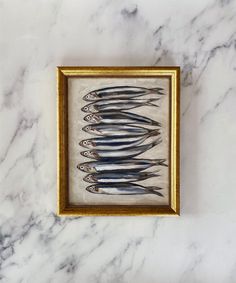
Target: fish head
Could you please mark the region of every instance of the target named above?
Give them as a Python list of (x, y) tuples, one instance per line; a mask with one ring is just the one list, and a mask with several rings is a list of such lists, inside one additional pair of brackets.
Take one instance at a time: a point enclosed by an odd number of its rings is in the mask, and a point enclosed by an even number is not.
[(93, 101), (98, 99), (99, 98), (96, 92), (95, 91), (91, 91), (93, 92), (90, 92), (84, 96), (84, 100), (87, 101)]
[(86, 105), (80, 109), (84, 112), (89, 112), (89, 105)]
[(86, 182), (93, 183), (95, 183), (97, 182), (97, 179), (94, 174), (89, 174), (87, 175), (82, 179)]
[(82, 128), (82, 130), (88, 133), (92, 133), (91, 132), (93, 128), (93, 127), (89, 125), (86, 125), (86, 126)]
[(98, 130), (91, 125), (88, 125), (84, 127), (83, 126), (82, 130), (88, 133), (96, 135), (100, 135), (100, 134), (99, 130)]
[(91, 140), (81, 140), (83, 141), (79, 142), (79, 145), (83, 147), (90, 148), (94, 148), (96, 146), (95, 142), (94, 142)]
[(85, 116), (84, 119), (86, 122), (91, 123), (99, 123), (101, 121), (101, 117), (97, 114), (89, 114)]
[(97, 152), (92, 150), (90, 151), (85, 151), (81, 152), (81, 155), (85, 157), (95, 159), (99, 159), (99, 156)]
[(78, 165), (77, 168), (82, 171), (85, 172), (89, 173), (93, 173), (93, 171), (94, 171), (92, 167), (88, 165), (90, 164), (87, 163), (82, 163)]
[(89, 186), (85, 189), (89, 192), (94, 193), (99, 193), (100, 190), (99, 189), (96, 185), (90, 185), (92, 186)]
[(82, 111), (87, 113), (88, 112), (93, 113), (97, 112), (97, 108), (96, 105), (90, 104), (86, 105), (80, 109), (82, 110)]

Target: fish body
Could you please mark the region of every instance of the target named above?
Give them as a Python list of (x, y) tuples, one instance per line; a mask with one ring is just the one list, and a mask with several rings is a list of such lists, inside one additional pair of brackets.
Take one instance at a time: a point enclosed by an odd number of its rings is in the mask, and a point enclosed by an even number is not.
[(150, 194), (154, 194), (163, 197), (163, 195), (158, 191), (162, 189), (162, 188), (154, 186), (145, 187), (137, 184), (131, 183), (111, 183), (107, 184), (94, 184), (86, 188), (87, 191), (93, 193), (97, 194), (116, 195), (137, 195)]
[(92, 114), (89, 114), (84, 117), (84, 120), (89, 123), (95, 123), (114, 124), (142, 124), (156, 126), (161, 127), (160, 123), (149, 118), (136, 114), (127, 112), (115, 111), (111, 111), (109, 112), (100, 112)]
[(156, 159), (152, 160), (148, 159), (127, 159), (123, 160), (119, 160), (99, 161), (94, 161), (82, 163), (77, 166), (78, 169), (84, 172), (89, 173), (110, 172), (128, 172), (130, 171), (135, 172), (139, 172), (149, 168), (153, 166), (167, 166), (165, 163), (166, 159)]
[(119, 159), (125, 159), (134, 157), (141, 154), (146, 151), (152, 148), (158, 144), (161, 143), (161, 138), (158, 139), (151, 143), (135, 147), (131, 146), (124, 149), (118, 150), (90, 150), (81, 152), (81, 155), (85, 157), (100, 160)]
[(103, 99), (105, 100), (99, 100), (86, 105), (80, 109), (84, 112), (95, 113), (105, 111), (106, 111), (129, 110), (143, 106), (150, 106), (159, 107), (151, 102), (153, 102), (157, 100), (159, 100), (159, 98), (155, 98), (151, 99), (119, 99), (109, 100)]
[(79, 141), (80, 146), (91, 149), (104, 150), (115, 150), (124, 149), (131, 146), (136, 146), (142, 143), (147, 139), (152, 136), (155, 136), (160, 135), (160, 132), (157, 128), (157, 130), (153, 130), (146, 134), (142, 136), (128, 136), (114, 137), (110, 136), (108, 137), (100, 137), (84, 140), (83, 139), (80, 143)]
[(108, 173), (110, 172), (98, 173), (94, 173), (86, 175), (83, 179), (85, 181), (91, 183), (114, 183), (131, 182), (135, 182), (145, 180), (149, 178), (161, 176), (154, 172), (134, 172), (130, 171), (126, 173), (122, 172), (114, 172)]
[(103, 136), (111, 136), (115, 137), (120, 136), (139, 136), (147, 134), (151, 132), (151, 130), (149, 129), (138, 126), (128, 125), (107, 124), (91, 124), (81, 128), (86, 132), (94, 135)]
[(86, 101), (93, 101), (101, 99), (114, 99), (119, 98), (128, 99), (143, 96), (149, 94), (156, 93), (162, 95), (163, 93), (161, 92), (163, 89), (159, 87), (155, 88), (149, 88), (130, 86), (117, 86), (113, 87), (110, 87), (98, 89), (90, 92), (82, 98)]

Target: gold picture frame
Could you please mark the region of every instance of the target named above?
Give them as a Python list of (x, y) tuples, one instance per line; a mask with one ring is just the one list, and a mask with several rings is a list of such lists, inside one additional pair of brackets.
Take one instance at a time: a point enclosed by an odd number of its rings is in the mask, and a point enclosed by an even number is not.
[[(58, 122), (58, 211), (58, 215), (63, 216), (155, 216), (180, 215), (180, 199), (179, 176), (179, 156), (180, 112), (180, 67), (71, 67), (62, 66), (57, 68), (57, 93), (58, 102), (57, 106)], [(169, 205), (115, 205), (73, 205), (69, 203), (69, 181), (68, 174), (69, 170), (68, 155), (68, 79), (77, 77), (86, 78), (107, 78), (111, 77), (116, 78), (145, 78), (168, 77), (170, 82), (170, 132), (169, 177), (170, 183), (169, 194), (170, 198)]]

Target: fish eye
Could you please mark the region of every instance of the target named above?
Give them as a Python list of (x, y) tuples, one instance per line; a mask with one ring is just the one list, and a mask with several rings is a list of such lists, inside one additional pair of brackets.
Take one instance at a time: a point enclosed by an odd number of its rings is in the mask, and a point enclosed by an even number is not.
[(88, 126), (87, 125), (86, 130), (90, 130), (90, 127)]
[(82, 142), (86, 145), (87, 143), (87, 141)]
[(88, 107), (86, 106), (83, 108), (86, 112), (88, 109)]
[(84, 168), (84, 166), (80, 166), (80, 169), (83, 170)]

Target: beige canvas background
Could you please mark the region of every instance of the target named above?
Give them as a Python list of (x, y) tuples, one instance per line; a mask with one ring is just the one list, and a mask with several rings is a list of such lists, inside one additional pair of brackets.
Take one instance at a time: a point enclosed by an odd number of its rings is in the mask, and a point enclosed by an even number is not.
[[(87, 124), (83, 119), (86, 114), (80, 109), (88, 103), (82, 99), (84, 95), (91, 91), (99, 88), (124, 85), (130, 85), (150, 88), (163, 87), (166, 95), (161, 97), (159, 101), (154, 103), (159, 104), (159, 108), (148, 106), (138, 108), (129, 112), (131, 112), (143, 115), (157, 121), (161, 122), (163, 126), (161, 130), (162, 143), (149, 150), (136, 158), (154, 159), (161, 158), (166, 158), (168, 163), (169, 129), (169, 82), (167, 78), (140, 78), (136, 79), (130, 78), (71, 78), (68, 83), (68, 90), (69, 100), (68, 98), (69, 115), (68, 119), (69, 123), (69, 199), (72, 204), (79, 204), (90, 205), (101, 204), (106, 205), (110, 204), (117, 205), (148, 205), (167, 204), (169, 200), (168, 188), (169, 188), (168, 168), (161, 166), (151, 167), (145, 171), (154, 171), (158, 169), (161, 176), (142, 181), (137, 183), (146, 186), (158, 186), (163, 188), (162, 193), (165, 196), (162, 198), (153, 194), (128, 196), (115, 196), (99, 194), (94, 194), (86, 191), (86, 187), (91, 184), (84, 182), (83, 177), (87, 174), (77, 169), (77, 164), (92, 160), (82, 156), (80, 152), (87, 149), (80, 146), (78, 142), (84, 139), (94, 137), (81, 130)], [(148, 98), (157, 97), (156, 93), (142, 97)], [(151, 136), (145, 143), (149, 143), (156, 138)], [(150, 126), (147, 128), (156, 128)]]

